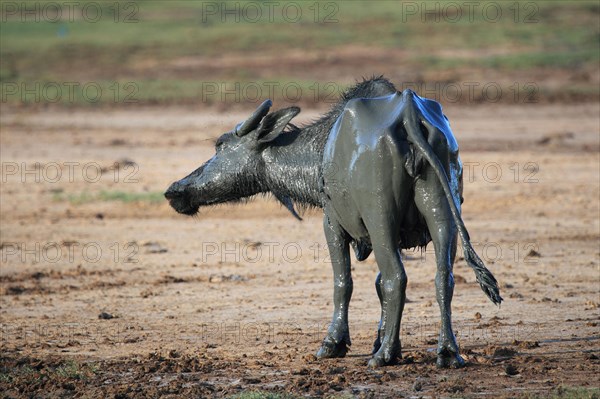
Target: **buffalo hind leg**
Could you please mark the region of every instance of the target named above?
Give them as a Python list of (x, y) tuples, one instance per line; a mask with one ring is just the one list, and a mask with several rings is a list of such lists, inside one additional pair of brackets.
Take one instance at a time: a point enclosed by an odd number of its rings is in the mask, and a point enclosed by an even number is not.
[[(455, 230), (450, 237), (446, 237), (442, 239), (440, 245), (441, 249), (436, 251), (436, 256), (437, 270), (435, 279), (436, 291), (436, 298), (440, 309), (442, 322), (441, 327), (437, 353), (437, 366), (441, 368), (459, 368), (464, 366), (465, 362), (459, 354), (459, 350), (452, 327), (451, 318), (451, 303), (453, 295), (454, 285), (454, 280), (452, 266), (456, 251), (456, 244), (457, 236)], [(444, 259), (450, 259), (449, 262)]]
[(459, 349), (453, 332), (451, 318), (451, 303), (454, 289), (453, 264), (456, 252), (457, 236), (457, 230), (451, 215), (448, 203), (441, 188), (437, 183), (437, 178), (431, 171), (422, 179), (418, 179), (415, 185), (415, 202), (421, 213), (425, 218), (434, 246), (437, 270), (435, 279), (436, 297), (441, 315), (441, 327), (437, 352), (437, 366), (441, 368), (459, 368), (466, 364), (459, 353)]
[(369, 367), (378, 367), (396, 363), (401, 354), (401, 347), (399, 335), (400, 331), (400, 324), (406, 296), (407, 277), (401, 259), (397, 241), (394, 237), (392, 226), (385, 226), (386, 221), (382, 220), (381, 223), (373, 223), (372, 226), (377, 227), (369, 230), (377, 263), (381, 274), (381, 281), (380, 285), (382, 301), (382, 315), (380, 323), (380, 347), (368, 363)]
[(353, 284), (351, 274), (351, 269), (349, 247), (349, 240), (347, 234), (337, 223), (333, 222), (326, 215), (324, 218), (324, 230), (330, 254), (334, 278), (334, 294), (333, 299), (334, 305), (334, 309), (332, 322), (329, 327), (327, 335), (317, 353), (317, 358), (325, 358), (344, 357), (346, 354), (351, 343), (350, 339), (348, 321), (348, 310), (353, 288)]

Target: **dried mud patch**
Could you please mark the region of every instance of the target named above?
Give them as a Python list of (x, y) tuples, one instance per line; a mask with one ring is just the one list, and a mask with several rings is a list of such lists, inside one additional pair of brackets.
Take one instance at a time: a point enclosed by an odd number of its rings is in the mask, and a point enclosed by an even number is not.
[[(551, 356), (526, 357), (496, 364), (485, 364), (470, 362), (466, 368), (458, 370), (440, 370), (435, 367), (432, 356), (378, 370), (366, 369), (366, 358), (353, 358), (320, 361), (286, 360), (279, 356), (265, 356), (259, 359), (213, 354), (190, 355), (171, 351), (166, 353), (154, 352), (144, 355), (106, 360), (50, 356), (42, 358), (8, 355), (1, 356), (0, 389), (5, 397), (78, 397), (82, 395), (110, 398), (185, 397), (209, 397), (220, 398), (255, 390), (276, 393), (294, 394), (303, 397), (319, 397), (342, 395), (361, 398), (431, 396), (435, 397), (488, 395), (494, 391), (493, 397), (520, 397), (519, 392), (529, 388), (536, 379), (542, 378), (541, 384), (527, 391), (546, 395), (561, 384), (562, 374), (584, 361), (597, 370), (600, 363), (597, 358), (589, 359), (578, 353), (568, 359)], [(577, 380), (581, 386), (590, 386), (591, 381)]]

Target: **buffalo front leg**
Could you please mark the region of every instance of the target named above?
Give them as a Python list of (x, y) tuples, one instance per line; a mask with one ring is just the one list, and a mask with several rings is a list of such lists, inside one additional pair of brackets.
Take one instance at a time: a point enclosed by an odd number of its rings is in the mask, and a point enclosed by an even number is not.
[(424, 179), (418, 179), (415, 185), (415, 203), (424, 217), (434, 245), (437, 270), (435, 279), (436, 297), (441, 315), (441, 327), (437, 351), (437, 366), (443, 368), (458, 368), (463, 367), (465, 363), (461, 356), (452, 327), (451, 314), (451, 303), (454, 289), (453, 264), (456, 252), (457, 238), (457, 230), (451, 215), (448, 203), (441, 188), (436, 183), (437, 178), (432, 172), (425, 174)]
[(381, 346), (381, 342), (383, 339), (383, 332), (382, 328), (383, 328), (382, 324), (383, 320), (383, 300), (381, 284), (382, 286), (382, 279), (380, 271), (376, 277), (375, 286), (376, 290), (380, 304), (381, 308), (381, 314), (377, 332), (377, 335), (373, 345), (372, 354), (377, 353)]
[(351, 274), (351, 269), (349, 247), (349, 239), (347, 233), (336, 222), (332, 222), (327, 215), (324, 218), (324, 229), (330, 255), (333, 270), (334, 284), (334, 292), (333, 297), (334, 309), (332, 321), (329, 327), (328, 332), (320, 348), (317, 353), (318, 358), (344, 357), (346, 355), (348, 348), (351, 344), (348, 323), (348, 309), (353, 289), (353, 284)]

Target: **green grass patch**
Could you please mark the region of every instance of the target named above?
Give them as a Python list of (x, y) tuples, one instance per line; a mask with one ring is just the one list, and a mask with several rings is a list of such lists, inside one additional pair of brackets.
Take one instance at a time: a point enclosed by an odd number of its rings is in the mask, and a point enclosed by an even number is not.
[(92, 365), (87, 364), (83, 364), (73, 361), (67, 361), (67, 362), (56, 368), (54, 372), (58, 376), (64, 378), (84, 381), (89, 379), (93, 375), (97, 373), (97, 367)]
[[(302, 396), (285, 393), (275, 393), (260, 391), (247, 391), (227, 397), (229, 399), (300, 399), (304, 397)], [(338, 395), (329, 395), (325, 397), (332, 399), (347, 399), (355, 397), (347, 394), (340, 394)]]
[(89, 381), (92, 377), (98, 373), (98, 365), (91, 363), (80, 363), (74, 360), (70, 360), (56, 365), (45, 365), (39, 368), (36, 366), (35, 368), (28, 364), (21, 365), (9, 368), (4, 367), (0, 367), (0, 383), (5, 383), (10, 384), (15, 383), (19, 384), (24, 382), (27, 384), (32, 384), (44, 379), (55, 380), (68, 380)]
[(587, 388), (567, 387), (561, 386), (549, 394), (539, 395), (527, 395), (526, 398), (529, 399), (596, 399), (600, 399), (600, 388)]
[(247, 391), (228, 397), (228, 399), (300, 399), (301, 397), (299, 396), (288, 394), (273, 393), (258, 391)]
[(21, 378), (34, 379), (39, 376), (39, 373), (28, 365), (24, 365), (17, 368), (8, 368), (0, 367), (0, 382), (9, 383), (13, 382), (16, 379)]
[[(223, 14), (220, 9), (208, 10), (206, 2), (134, 1), (136, 9), (120, 10), (116, 18), (114, 2), (94, 3), (102, 5), (102, 19), (92, 23), (83, 18), (53, 22), (43, 17), (37, 21), (32, 17), (23, 19), (19, 14), (7, 18), (1, 26), (3, 65), (12, 66), (29, 77), (63, 66), (77, 67), (86, 61), (96, 68), (108, 64), (124, 66), (146, 58), (166, 60), (170, 57), (190, 55), (216, 55), (226, 53), (271, 52), (295, 47), (330, 48), (342, 45), (357, 45), (397, 47), (431, 53), (449, 49), (510, 49), (535, 46), (538, 53), (550, 46), (567, 51), (573, 46), (585, 51), (597, 48), (598, 40), (597, 20), (600, 6), (594, 1), (560, 2), (543, 1), (522, 3), (482, 2), (471, 14), (465, 9), (456, 14), (453, 1), (439, 1), (427, 7), (415, 2), (412, 6), (384, 0), (368, 2), (325, 2), (315, 7), (315, 3), (281, 2), (269, 16), (266, 6), (260, 9), (261, 15), (256, 19), (256, 2), (242, 1), (227, 5), (236, 12)], [(415, 4), (427, 9), (412, 10)], [(500, 5), (500, 14), (492, 13)], [(292, 7), (298, 11), (292, 19)]]
[(138, 192), (108, 191), (104, 190), (97, 193), (92, 193), (85, 191), (78, 193), (73, 193), (59, 192), (54, 194), (53, 199), (55, 201), (67, 201), (74, 205), (78, 205), (95, 202), (117, 201), (127, 203), (143, 202), (155, 204), (165, 201), (163, 192)]

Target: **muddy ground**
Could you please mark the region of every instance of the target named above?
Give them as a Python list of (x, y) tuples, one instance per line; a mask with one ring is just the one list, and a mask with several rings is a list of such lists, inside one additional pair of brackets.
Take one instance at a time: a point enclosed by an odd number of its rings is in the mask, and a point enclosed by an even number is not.
[[(460, 370), (436, 370), (435, 357), (439, 313), (434, 295), (433, 249), (405, 253), (409, 287), (402, 329), (403, 359), (399, 365), (373, 370), (366, 369), (380, 309), (373, 284), (377, 269), (374, 257), (353, 265), (354, 289), (350, 315), (352, 350), (345, 359), (317, 361), (313, 355), (324, 336), (331, 312), (332, 281), (319, 210), (308, 210), (300, 223), (271, 199), (258, 198), (250, 203), (206, 209), (193, 219), (176, 215), (159, 196), (171, 181), (184, 176), (213, 154), (213, 139), (246, 116), (199, 109), (69, 111), (28, 111), (3, 109), (1, 123), (2, 184), (0, 191), (1, 240), (2, 252), (0, 314), (2, 323), (0, 397), (224, 397), (251, 390), (293, 393), (302, 396), (377, 397), (518, 397), (533, 394), (544, 396), (574, 387), (599, 388), (600, 357), (599, 104), (574, 105), (454, 106), (446, 109), (459, 142), (465, 169), (464, 219), (478, 251), (501, 283), (505, 301), (499, 309), (491, 304), (474, 281), (474, 275), (459, 257), (455, 266), (454, 326), (468, 366)], [(300, 116), (304, 122), (318, 115), (313, 111)]]

